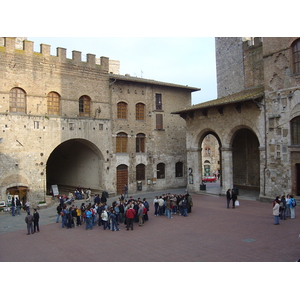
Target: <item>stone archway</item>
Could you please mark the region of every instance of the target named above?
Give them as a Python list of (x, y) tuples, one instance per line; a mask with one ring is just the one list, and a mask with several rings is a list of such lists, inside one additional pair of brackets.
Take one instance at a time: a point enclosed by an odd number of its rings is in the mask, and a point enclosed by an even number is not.
[(232, 158), (233, 180), (233, 186), (239, 188), (251, 189), (258, 190), (260, 189), (260, 158), (259, 141), (257, 137), (253, 131), (247, 128), (243, 128), (238, 130), (234, 135), (232, 141)]
[(104, 168), (104, 161), (103, 156), (98, 147), (89, 141), (84, 139), (73, 139), (66, 141), (56, 147), (48, 158), (46, 170), (47, 176), (47, 192), (49, 192), (51, 185), (55, 184), (64, 189), (67, 188), (76, 187), (89, 188), (97, 190), (102, 190), (104, 189), (102, 176)]

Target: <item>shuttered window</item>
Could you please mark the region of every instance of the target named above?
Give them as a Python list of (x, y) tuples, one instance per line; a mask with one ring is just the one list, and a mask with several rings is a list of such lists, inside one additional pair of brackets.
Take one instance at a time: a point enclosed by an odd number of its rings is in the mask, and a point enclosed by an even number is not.
[(144, 164), (140, 164), (136, 166), (136, 179), (137, 181), (141, 180), (145, 180), (145, 166)]
[(127, 103), (123, 102), (119, 102), (117, 105), (117, 118), (120, 119), (127, 119)]
[(10, 112), (15, 113), (26, 113), (26, 95), (25, 91), (19, 88), (14, 88), (10, 90), (9, 97), (9, 106)]
[(47, 96), (47, 111), (48, 115), (59, 115), (60, 113), (60, 95), (55, 92), (50, 92)]
[(90, 117), (90, 104), (91, 100), (90, 97), (86, 96), (81, 96), (79, 100), (79, 116), (84, 117)]
[(292, 145), (300, 145), (300, 117), (295, 117), (291, 122), (291, 132), (292, 136), (291, 137), (292, 141)]
[(127, 151), (127, 134), (125, 133), (119, 133), (116, 138), (116, 152), (119, 153), (126, 153)]
[(145, 105), (141, 103), (137, 103), (139, 104), (136, 104), (136, 120), (145, 120)]
[(156, 114), (156, 129), (161, 130), (163, 129), (163, 115), (161, 114)]

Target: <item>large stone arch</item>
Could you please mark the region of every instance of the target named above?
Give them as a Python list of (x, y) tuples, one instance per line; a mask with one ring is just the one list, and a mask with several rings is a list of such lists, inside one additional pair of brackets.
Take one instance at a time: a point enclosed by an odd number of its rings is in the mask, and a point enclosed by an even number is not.
[(47, 191), (50, 190), (51, 185), (56, 184), (64, 189), (79, 186), (83, 188), (90, 188), (96, 190), (105, 190), (103, 174), (106, 172), (104, 172), (104, 157), (100, 150), (96, 145), (89, 141), (84, 139), (70, 139), (59, 144), (51, 153), (48, 158), (46, 167), (47, 181)]

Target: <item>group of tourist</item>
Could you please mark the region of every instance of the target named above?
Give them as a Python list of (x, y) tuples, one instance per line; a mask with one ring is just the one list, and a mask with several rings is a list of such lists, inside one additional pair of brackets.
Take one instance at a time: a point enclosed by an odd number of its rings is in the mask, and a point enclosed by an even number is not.
[[(119, 225), (122, 224), (126, 225), (126, 230), (133, 229), (133, 224), (136, 223), (142, 227), (149, 219), (149, 214), (150, 206), (145, 197), (142, 201), (139, 197), (136, 201), (132, 196), (126, 200), (123, 194), (118, 200), (113, 202), (111, 206), (107, 206), (107, 198), (96, 195), (94, 198), (94, 204), (91, 203), (87, 204), (83, 202), (80, 207), (73, 204), (69, 206), (60, 199), (60, 203), (57, 207), (57, 216), (56, 221), (58, 224), (60, 217), (62, 220), (62, 228), (73, 228), (84, 225), (86, 230), (91, 229), (95, 226), (103, 227), (104, 230), (119, 231)], [(153, 201), (154, 212), (154, 216), (166, 216), (169, 220), (173, 214), (178, 214), (187, 217), (191, 211), (193, 203), (190, 195), (176, 195), (164, 194), (159, 197), (157, 195)]]
[(297, 203), (293, 195), (287, 195), (277, 196), (273, 202), (273, 214), (275, 222), (274, 225), (279, 225), (279, 219), (287, 220), (287, 218), (294, 219), (295, 217), (295, 208), (297, 205)]

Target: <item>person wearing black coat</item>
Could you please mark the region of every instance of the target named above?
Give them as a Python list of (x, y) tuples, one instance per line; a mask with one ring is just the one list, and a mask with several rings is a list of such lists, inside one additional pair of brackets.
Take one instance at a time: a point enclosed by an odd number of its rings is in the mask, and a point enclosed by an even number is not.
[(34, 227), (34, 231), (32, 232), (36, 233), (34, 232), (39, 232), (39, 212), (38, 214), (37, 209), (34, 209), (33, 218)]

